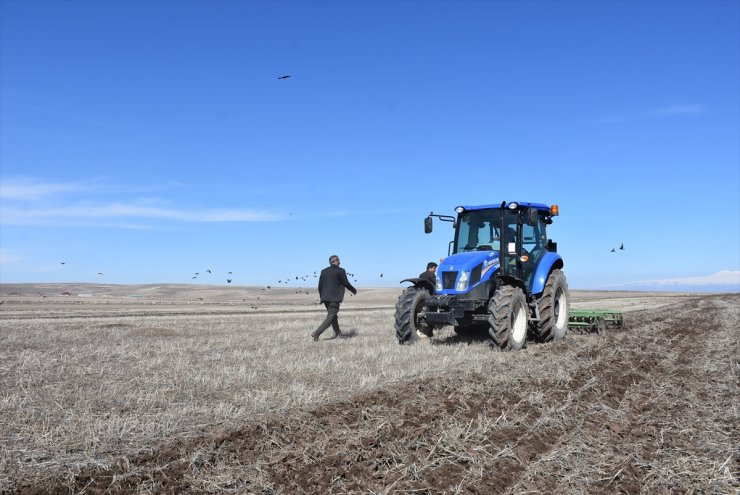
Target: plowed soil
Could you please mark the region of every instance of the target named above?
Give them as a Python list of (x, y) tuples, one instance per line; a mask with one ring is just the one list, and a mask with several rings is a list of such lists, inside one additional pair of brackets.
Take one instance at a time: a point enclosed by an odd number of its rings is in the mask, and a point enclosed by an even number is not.
[(54, 473), (30, 480), (14, 479), (10, 491), (21, 493), (286, 493), (459, 493), (482, 494), (513, 493), (728, 493), (738, 490), (738, 329), (740, 325), (740, 294), (691, 296), (661, 306), (625, 312), (625, 328), (600, 335), (570, 335), (562, 342), (534, 346), (503, 361), (494, 359), (486, 370), (454, 369), (435, 377), (420, 376), (300, 409), (291, 409), (249, 421), (238, 427), (205, 427), (197, 438), (161, 439), (155, 448), (110, 464), (82, 466), (72, 477)]

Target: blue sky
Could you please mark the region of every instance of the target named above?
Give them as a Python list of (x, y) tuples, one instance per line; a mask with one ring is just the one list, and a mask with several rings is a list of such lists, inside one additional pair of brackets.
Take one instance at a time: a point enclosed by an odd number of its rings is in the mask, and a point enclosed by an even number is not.
[[(394, 286), (445, 255), (453, 231), (439, 222), (431, 235), (424, 235), (422, 219), (430, 212), (452, 214), (454, 206), (517, 200), (560, 205), (560, 214), (548, 231), (558, 243), (571, 289), (592, 289), (688, 284), (740, 288), (740, 1), (379, 2), (141, 1), (0, 1), (0, 282), (225, 283), (229, 271), (234, 285), (265, 285), (322, 269), (336, 252), (359, 286)], [(609, 252), (623, 242), (626, 251)]]

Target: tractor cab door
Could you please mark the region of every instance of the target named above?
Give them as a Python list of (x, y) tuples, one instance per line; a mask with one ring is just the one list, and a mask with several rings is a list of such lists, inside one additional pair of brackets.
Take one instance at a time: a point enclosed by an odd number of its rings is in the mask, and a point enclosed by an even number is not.
[(521, 228), (522, 233), (521, 254), (527, 260), (522, 262), (523, 278), (528, 289), (532, 288), (534, 275), (539, 265), (540, 261), (546, 252), (547, 241), (546, 224), (542, 221), (540, 215), (531, 215), (527, 214), (524, 218)]
[(540, 219), (539, 215), (530, 215), (530, 209), (525, 209), (515, 213), (505, 216), (505, 224), (502, 247), (505, 251), (506, 259), (505, 272), (522, 280), (529, 290), (532, 286), (533, 278), (540, 260), (544, 256), (547, 243), (546, 226)]

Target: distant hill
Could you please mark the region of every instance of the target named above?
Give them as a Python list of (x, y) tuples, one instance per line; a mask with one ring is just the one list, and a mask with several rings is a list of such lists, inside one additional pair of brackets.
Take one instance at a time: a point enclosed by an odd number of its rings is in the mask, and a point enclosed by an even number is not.
[(693, 284), (651, 284), (646, 282), (642, 283), (625, 284), (613, 287), (620, 290), (637, 291), (643, 292), (647, 291), (652, 292), (690, 292), (713, 293), (736, 293), (740, 292), (740, 284), (736, 285), (718, 284), (699, 285)]
[(740, 292), (740, 271), (734, 270), (723, 270), (710, 275), (656, 280), (640, 281), (612, 286), (611, 288), (622, 290), (651, 291), (690, 292), (721, 293), (733, 293)]

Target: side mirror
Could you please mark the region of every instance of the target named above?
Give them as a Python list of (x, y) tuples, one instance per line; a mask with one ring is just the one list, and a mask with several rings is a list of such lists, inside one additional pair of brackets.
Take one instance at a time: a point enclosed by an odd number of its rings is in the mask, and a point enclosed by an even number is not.
[(433, 229), (433, 219), (430, 215), (424, 219), (424, 232), (427, 234), (431, 233)]

